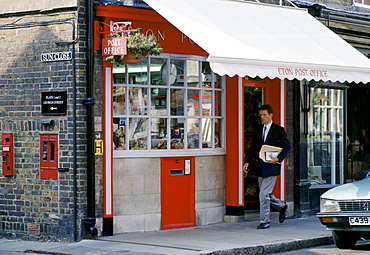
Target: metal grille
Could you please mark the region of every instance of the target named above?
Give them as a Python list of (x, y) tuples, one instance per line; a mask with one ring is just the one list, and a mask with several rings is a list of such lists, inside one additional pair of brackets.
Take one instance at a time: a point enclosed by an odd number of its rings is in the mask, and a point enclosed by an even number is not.
[(370, 211), (370, 200), (364, 200), (360, 201), (343, 201), (339, 202), (340, 210), (343, 212), (363, 211)]

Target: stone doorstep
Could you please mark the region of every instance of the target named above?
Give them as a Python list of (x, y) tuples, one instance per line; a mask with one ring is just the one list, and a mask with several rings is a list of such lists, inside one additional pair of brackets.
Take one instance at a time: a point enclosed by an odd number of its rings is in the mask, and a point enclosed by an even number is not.
[[(258, 211), (255, 211), (251, 212), (246, 212), (244, 216), (242, 215), (238, 216), (234, 215), (225, 215), (223, 216), (223, 220), (224, 222), (235, 223), (247, 221), (258, 221), (259, 219), (259, 213)], [(279, 216), (279, 212), (271, 212), (270, 214), (270, 218), (273, 219), (277, 219)]]
[[(259, 210), (246, 210), (244, 216), (242, 215), (238, 216), (234, 215), (224, 215), (223, 217), (223, 221), (225, 222), (234, 223), (246, 221), (258, 221), (259, 219)], [(294, 203), (292, 202), (287, 202), (288, 208), (288, 209), (286, 213), (287, 218), (292, 217), (293, 215), (293, 211)], [(270, 214), (270, 218), (274, 219), (278, 219), (279, 215), (279, 212), (275, 211), (271, 211)]]

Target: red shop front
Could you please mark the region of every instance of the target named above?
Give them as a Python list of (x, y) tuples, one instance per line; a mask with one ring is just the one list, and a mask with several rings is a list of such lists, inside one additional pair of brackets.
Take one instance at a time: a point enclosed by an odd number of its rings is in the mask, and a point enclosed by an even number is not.
[[(171, 226), (178, 227), (209, 224), (222, 221), (226, 211), (226, 215), (244, 215), (244, 210), (257, 207), (255, 180), (244, 177), (242, 170), (244, 155), (248, 147), (258, 105), (266, 102), (275, 108), (274, 121), (282, 126), (286, 126), (286, 105), (294, 100), (286, 96), (288, 80), (301, 86), (308, 81), (351, 81), (356, 82), (368, 80), (370, 67), (369, 60), (302, 9), (238, 1), (190, 0), (177, 1), (161, 0), (145, 0), (154, 10), (112, 6), (96, 6), (96, 16), (101, 19), (96, 25), (95, 49), (100, 50), (101, 37), (105, 36), (123, 24), (129, 24), (128, 28), (139, 29), (143, 34), (153, 34), (164, 49), (162, 55), (144, 58), (136, 65), (113, 65), (108, 61), (103, 61), (103, 91), (104, 189), (104, 218), (114, 219), (114, 232), (157, 230)], [(184, 199), (185, 192), (189, 201), (186, 216), (171, 223), (162, 211), (168, 201), (161, 192), (171, 192), (170, 201)], [(282, 164), (282, 173), (274, 191), (276, 196), (286, 201), (286, 166)], [(176, 180), (178, 174), (188, 181), (188, 185), (173, 185), (171, 189), (162, 186), (169, 180)], [(171, 178), (161, 178), (163, 174), (172, 174)]]

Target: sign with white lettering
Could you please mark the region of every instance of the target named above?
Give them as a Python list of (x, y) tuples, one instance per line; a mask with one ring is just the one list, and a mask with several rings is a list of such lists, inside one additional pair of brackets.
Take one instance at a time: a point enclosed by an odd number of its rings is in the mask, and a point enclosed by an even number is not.
[(67, 94), (66, 90), (62, 90), (64, 91), (47, 91), (41, 92), (41, 105), (42, 115), (66, 115), (67, 107)]
[(119, 38), (115, 37), (113, 38), (106, 38), (102, 39), (102, 54), (103, 56), (114, 55), (126, 55), (127, 53), (126, 43), (127, 41), (125, 37), (121, 37)]
[(62, 52), (46, 53), (42, 53), (41, 56), (41, 62), (48, 62), (63, 61), (67, 61), (72, 60), (72, 52), (70, 51), (68, 52)]

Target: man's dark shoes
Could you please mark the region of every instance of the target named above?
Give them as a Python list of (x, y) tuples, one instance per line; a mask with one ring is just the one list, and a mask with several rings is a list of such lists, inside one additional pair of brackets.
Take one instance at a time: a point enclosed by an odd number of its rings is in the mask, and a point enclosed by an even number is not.
[(285, 203), (285, 206), (280, 210), (279, 217), (279, 222), (282, 223), (283, 223), (286, 217), (286, 212), (288, 207)]
[(260, 223), (257, 227), (257, 229), (266, 229), (270, 227), (270, 224), (268, 223)]

